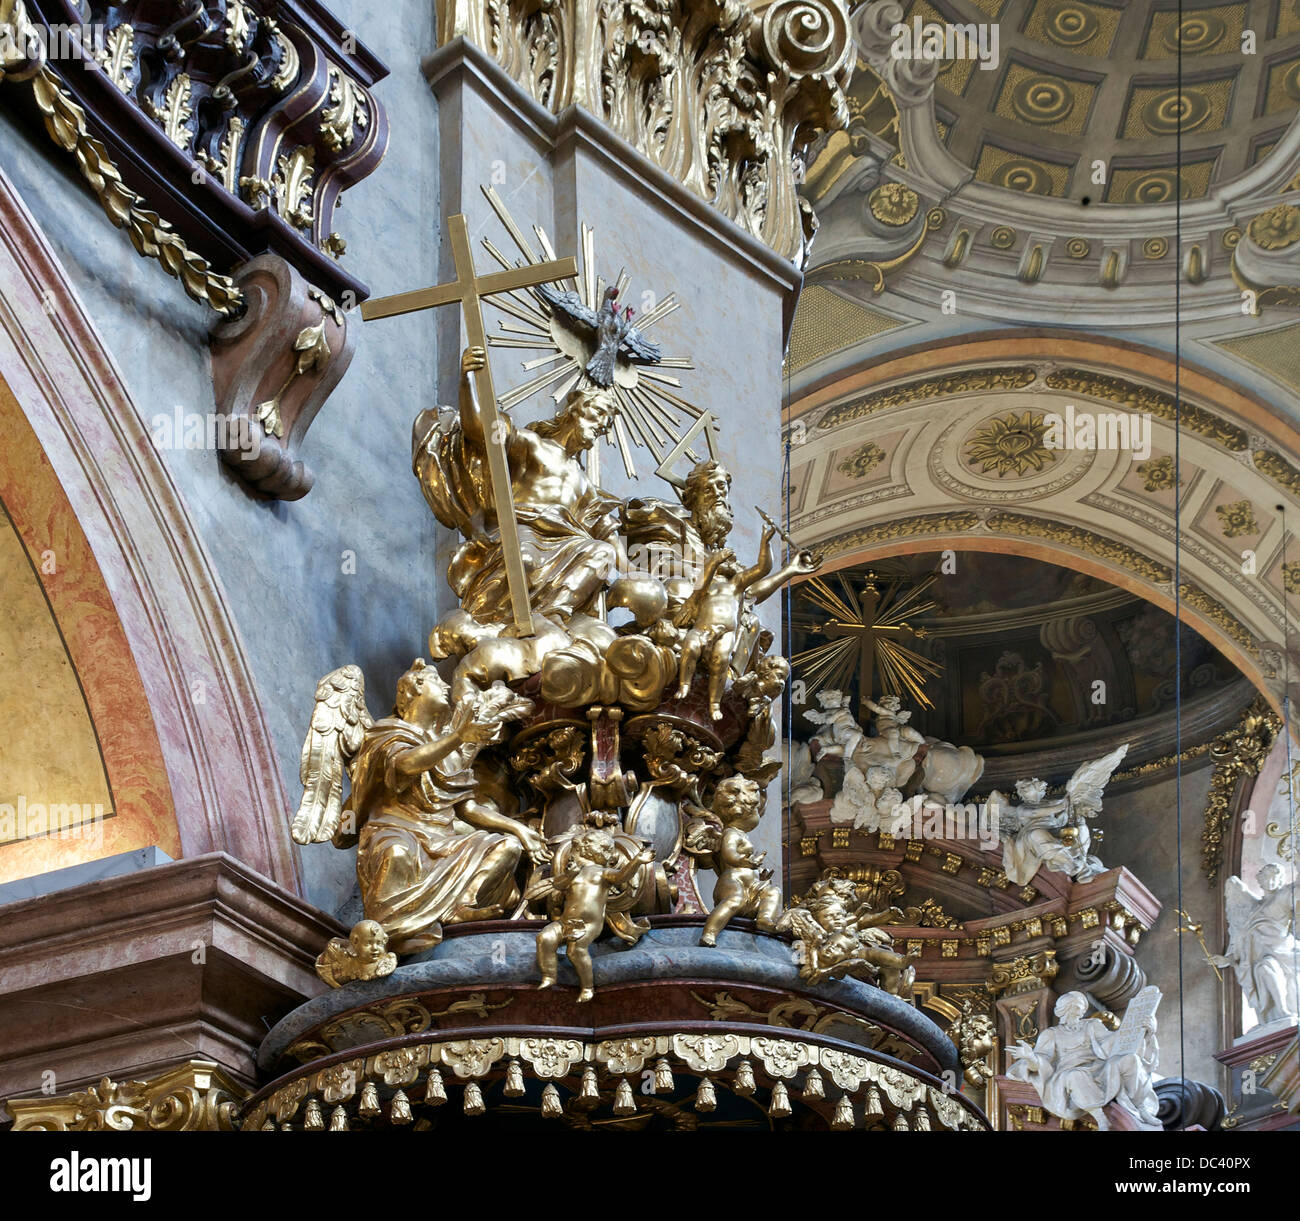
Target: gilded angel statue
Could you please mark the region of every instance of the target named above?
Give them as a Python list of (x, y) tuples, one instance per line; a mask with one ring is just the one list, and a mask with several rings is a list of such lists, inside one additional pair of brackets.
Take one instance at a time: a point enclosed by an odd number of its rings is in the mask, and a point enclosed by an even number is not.
[[(379, 922), (394, 953), (407, 955), (431, 948), (441, 940), (443, 924), (508, 916), (521, 900), (514, 875), (523, 855), (538, 863), (549, 858), (549, 850), (537, 830), (503, 812), (476, 777), (475, 764), (481, 750), (502, 740), (507, 724), (530, 714), (533, 704), (498, 681), (453, 703), (448, 685), (422, 657), (398, 680), (394, 713), (375, 722), (366, 711), (363, 675), (357, 666), (345, 666), (322, 679), (302, 755), (303, 799), (291, 825), (294, 840), (303, 844), (332, 840), (340, 848), (357, 843), (357, 871), (366, 919)], [(341, 802), (344, 772), (352, 783), (347, 805)]]
[(1037, 778), (1016, 782), (1015, 791), (1020, 804), (1014, 804), (996, 790), (990, 795), (988, 804), (998, 821), (999, 833), (1003, 842), (1003, 870), (1014, 884), (1027, 885), (1042, 866), (1081, 881), (1091, 880), (1106, 869), (1098, 857), (1091, 854), (1092, 838), (1088, 822), (1100, 813), (1104, 788), (1129, 749), (1126, 743), (1101, 758), (1084, 763), (1072, 775), (1061, 798), (1046, 800), (1047, 785)]

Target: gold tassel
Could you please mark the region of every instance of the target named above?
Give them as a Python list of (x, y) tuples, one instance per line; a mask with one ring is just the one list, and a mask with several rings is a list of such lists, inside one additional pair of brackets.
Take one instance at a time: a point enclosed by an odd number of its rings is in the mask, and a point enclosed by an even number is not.
[(398, 1089), (391, 1100), (390, 1107), (390, 1122), (396, 1125), (407, 1124), (413, 1120), (408, 1098), (402, 1089)]
[(748, 1096), (754, 1093), (756, 1088), (755, 1080), (751, 1063), (747, 1060), (742, 1060), (738, 1066), (732, 1088), (734, 1092), (742, 1096)]
[(615, 1115), (623, 1116), (636, 1114), (636, 1106), (631, 1087), (627, 1078), (621, 1078), (616, 1089), (613, 1111)]
[(928, 1113), (923, 1106), (917, 1109), (913, 1122), (913, 1130), (918, 1131), (928, 1131), (932, 1130)]
[(599, 1102), (599, 1095), (596, 1072), (592, 1066), (584, 1067), (579, 1097), (582, 1102)]
[(441, 1071), (434, 1068), (428, 1075), (424, 1097), (425, 1103), (432, 1106), (439, 1106), (447, 1103), (447, 1097)]
[(656, 1092), (672, 1092), (674, 1085), (673, 1073), (669, 1063), (666, 1059), (662, 1058), (656, 1062), (654, 1069), (654, 1087)]
[(806, 1100), (819, 1100), (825, 1097), (823, 1080), (819, 1071), (815, 1068), (808, 1071), (802, 1096)]
[(321, 1109), (318, 1101), (313, 1097), (306, 1104), (304, 1115), (304, 1129), (311, 1131), (325, 1130)]
[(373, 1082), (367, 1081), (364, 1085), (358, 1106), (358, 1114), (363, 1117), (372, 1118), (379, 1115), (381, 1111), (377, 1089)]
[(696, 1095), (695, 1109), (700, 1112), (712, 1112), (716, 1107), (716, 1093), (714, 1085), (710, 1078), (706, 1077), (702, 1079)]
[(788, 1117), (792, 1114), (787, 1087), (783, 1081), (778, 1080), (773, 1087), (769, 1109), (769, 1115), (773, 1118), (783, 1118)]
[(329, 1125), (329, 1130), (334, 1131), (345, 1131), (349, 1130), (348, 1117), (342, 1106), (337, 1106), (331, 1114)]
[(563, 1108), (557, 1087), (552, 1083), (548, 1083), (542, 1092), (541, 1109), (542, 1118), (560, 1118), (563, 1114)]
[(868, 1092), (864, 1117), (867, 1122), (883, 1119), (884, 1115), (883, 1107), (878, 1089), (872, 1084)]
[(893, 1131), (898, 1132), (908, 1132), (909, 1128), (905, 1112), (899, 1111), (893, 1123)]
[(517, 1060), (511, 1060), (508, 1066), (503, 1093), (506, 1097), (514, 1098), (522, 1096), (525, 1092), (524, 1080), (521, 1067)]
[(465, 1087), (464, 1096), (464, 1114), (472, 1116), (484, 1115), (486, 1109), (480, 1088), (477, 1082), (470, 1081)]
[(855, 1117), (851, 1101), (848, 1095), (844, 1093), (838, 1101), (831, 1125), (832, 1130), (841, 1131), (852, 1130), (855, 1125)]

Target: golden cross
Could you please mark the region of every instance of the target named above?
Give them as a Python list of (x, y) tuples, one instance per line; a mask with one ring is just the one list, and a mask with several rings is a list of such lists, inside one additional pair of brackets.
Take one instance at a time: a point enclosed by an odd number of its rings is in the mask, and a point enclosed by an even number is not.
[[(450, 215), (446, 224), (456, 271), (455, 281), (362, 303), (361, 314), (365, 322), (459, 302), (462, 307), (469, 347), (488, 348), (482, 309), (482, 297), (577, 276), (577, 260), (568, 257), (478, 276), (475, 267), (464, 214)], [(531, 608), (514, 507), (505, 443), (508, 433), (501, 416), (488, 362), (474, 373), (479, 403), (484, 417), (484, 433), (494, 501), (516, 628), (525, 635), (533, 634)]]

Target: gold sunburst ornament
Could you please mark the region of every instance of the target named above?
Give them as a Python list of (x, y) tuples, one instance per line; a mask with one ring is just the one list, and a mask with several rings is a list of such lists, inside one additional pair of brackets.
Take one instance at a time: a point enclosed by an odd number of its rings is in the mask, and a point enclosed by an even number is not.
[(1047, 463), (1056, 461), (1056, 456), (1045, 444), (1046, 427), (1044, 417), (1027, 410), (1020, 416), (1013, 412), (986, 422), (973, 432), (965, 444), (967, 460), (971, 465), (979, 465), (981, 473), (996, 471), (999, 479), (1009, 472), (1019, 477), (1030, 470), (1041, 472)]
[[(630, 281), (623, 270), (611, 285), (596, 273), (595, 230), (583, 223), (577, 276), (556, 286), (540, 285), (490, 298), (487, 303), (506, 314), (488, 340), (491, 347), (538, 351), (539, 356), (522, 362), (523, 371), (533, 376), (499, 397), (501, 407), (508, 410), (538, 391), (548, 393), (558, 403), (579, 384), (603, 385), (615, 396), (619, 410), (607, 441), (617, 449), (629, 478), (636, 478), (635, 449), (646, 449), (653, 459), (656, 474), (677, 485), (683, 480), (673, 469), (682, 459), (694, 466), (706, 453), (715, 459), (716, 417), (680, 396), (681, 381), (666, 370), (694, 368), (690, 359), (664, 357), (646, 332), (680, 306), (674, 293), (658, 299), (643, 314), (621, 304)], [(539, 255), (492, 187), (482, 187), (484, 194), (521, 256), (512, 261), (490, 238), (483, 238), (483, 249), (505, 269), (538, 264), (556, 258), (550, 238), (538, 224), (533, 227)]]
[(923, 690), (927, 680), (942, 674), (942, 666), (900, 642), (903, 633), (921, 639), (926, 631), (910, 621), (935, 609), (938, 604), (924, 596), (938, 577), (934, 572), (913, 584), (898, 578), (886, 581), (869, 571), (860, 594), (843, 574), (837, 574), (834, 585), (817, 576), (798, 586), (798, 595), (831, 617), (819, 627), (811, 629), (832, 639), (793, 655), (792, 664), (809, 689), (827, 688), (846, 690), (857, 672), (863, 695), (872, 695), (872, 670), (878, 671), (881, 693), (905, 696), (925, 709), (935, 707)]

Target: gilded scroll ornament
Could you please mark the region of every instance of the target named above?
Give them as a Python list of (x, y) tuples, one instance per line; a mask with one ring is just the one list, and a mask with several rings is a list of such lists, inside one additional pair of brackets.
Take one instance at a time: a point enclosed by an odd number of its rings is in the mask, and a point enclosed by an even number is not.
[(213, 1061), (193, 1060), (148, 1079), (118, 1082), (106, 1077), (88, 1088), (69, 1095), (5, 1100), (14, 1120), (13, 1131), (229, 1131), (234, 1129), (234, 1117), (246, 1092)]
[(1214, 741), (1210, 753), (1215, 765), (1206, 802), (1205, 823), (1202, 833), (1202, 870), (1210, 884), (1214, 883), (1221, 868), (1225, 839), (1232, 814), (1232, 804), (1240, 782), (1256, 775), (1267, 757), (1281, 723), (1261, 698), (1254, 701), (1232, 728)]
[(85, 112), (44, 61), (44, 46), (27, 14), (23, 0), (0, 0), (0, 26), (12, 30), (11, 38), (0, 40), (0, 82), (28, 83), (47, 130), (54, 142), (73, 156), (83, 177), (87, 180), (112, 224), (125, 230), (140, 255), (158, 260), (167, 272), (178, 279), (189, 296), (225, 315), (237, 314), (244, 302), (230, 277), (216, 274), (206, 260), (195, 254), (167, 222), (146, 206), (143, 197), (126, 187), (104, 144), (89, 134)]
[[(64, 21), (54, 0), (0, 0), (0, 27), (13, 32), (0, 49), (0, 79), (29, 87), (52, 140), (73, 156), (112, 224), (125, 230), (141, 256), (159, 261), (190, 297), (229, 319), (241, 314), (248, 299), (230, 274), (233, 251), (246, 250), (253, 259), (268, 252), (267, 231), (235, 203), (245, 185), (265, 185), (269, 203), (279, 164), (286, 193), (297, 195), (282, 211), (299, 232), (275, 240), (276, 253), (337, 294), (364, 295), (364, 286), (341, 270), (322, 265), (317, 250), (336, 253), (329, 224), (341, 188), (365, 177), (383, 159), (388, 133), (386, 117), (365, 88), (377, 64), (328, 28), (287, 25), (296, 14), (282, 13), (286, 28), (246, 0), (216, 5), (182, 5), (184, 12), (162, 21), (151, 0), (132, 0), (107, 6), (103, 36), (87, 49), (85, 79), (73, 80), (64, 56), (46, 57), (47, 33)], [(313, 123), (324, 129), (315, 166), (305, 165), (310, 155), (286, 140), (286, 129), (309, 129)], [(148, 184), (143, 195), (126, 186), (118, 167), (142, 158)], [(308, 45), (312, 70), (304, 75), (295, 36)], [(159, 131), (175, 152), (152, 152)], [(297, 81), (292, 107), (278, 104)], [(335, 55), (350, 61), (320, 70)]]
[(1030, 366), (1001, 366), (969, 371), (932, 378), (917, 379), (871, 393), (853, 401), (831, 408), (817, 422), (817, 430), (830, 430), (886, 409), (964, 394), (1022, 389), (1032, 384), (1038, 373)]
[(590, 112), (673, 177), (784, 256), (800, 258), (815, 224), (797, 196), (810, 144), (820, 132), (846, 126), (849, 117), (844, 92), (854, 61), (847, 9), (837, 0), (773, 0), (753, 6), (717, 0), (657, 0), (649, 4), (612, 7), (593, 0), (564, 0), (541, 9), (522, 0), (492, 5), (483, 0), (438, 0), (437, 28), (442, 44), (462, 35), (489, 53), (505, 71), (553, 114), (576, 104)]
[(1130, 413), (1146, 413), (1170, 422), (1177, 421), (1180, 426), (1207, 438), (1235, 453), (1248, 449), (1249, 439), (1245, 430), (1196, 405), (1175, 398), (1171, 393), (1138, 384), (1126, 379), (1082, 369), (1067, 368), (1050, 371), (1044, 382), (1050, 388), (1088, 396), (1121, 405)]

